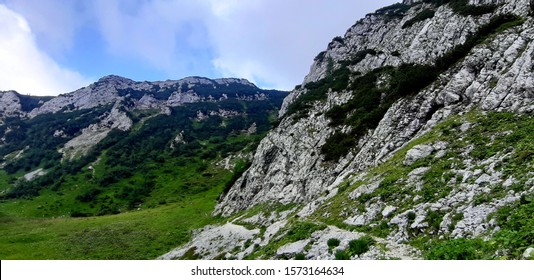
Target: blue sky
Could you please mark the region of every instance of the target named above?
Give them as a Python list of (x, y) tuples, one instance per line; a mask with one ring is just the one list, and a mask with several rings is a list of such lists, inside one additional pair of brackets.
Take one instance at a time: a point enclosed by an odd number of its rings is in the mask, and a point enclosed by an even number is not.
[(188, 76), (205, 76), (210, 78), (229, 77), (246, 78), (263, 88), (290, 89), (302, 82), (316, 54), (324, 49), (333, 37), (342, 36), (349, 27), (366, 14), (384, 6), (398, 2), (393, 0), (306, 0), (86, 0), (0, 0), (0, 90), (15, 90), (23, 94), (42, 95), (57, 95), (75, 90), (110, 74), (120, 75), (137, 81), (179, 79)]

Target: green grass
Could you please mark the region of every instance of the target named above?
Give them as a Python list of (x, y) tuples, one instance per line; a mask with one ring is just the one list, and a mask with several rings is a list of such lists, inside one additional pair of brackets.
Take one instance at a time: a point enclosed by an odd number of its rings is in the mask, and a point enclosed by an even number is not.
[(153, 259), (186, 242), (190, 239), (192, 229), (198, 228), (220, 221), (210, 215), (214, 207), (216, 199), (222, 190), (222, 185), (193, 196), (186, 200), (180, 202), (139, 211), (133, 211), (116, 215), (82, 218), (61, 217), (57, 218), (20, 218), (9, 216), (4, 211), (0, 212), (0, 259)]

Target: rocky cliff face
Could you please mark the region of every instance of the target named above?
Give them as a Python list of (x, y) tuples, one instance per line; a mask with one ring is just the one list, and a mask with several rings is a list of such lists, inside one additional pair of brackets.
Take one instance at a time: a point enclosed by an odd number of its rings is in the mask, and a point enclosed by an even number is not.
[[(534, 192), (532, 152), (522, 152), (519, 142), (508, 142), (500, 136), (515, 134), (509, 125), (490, 130), (492, 120), (499, 123), (510, 114), (519, 117), (528, 128), (534, 108), (534, 22), (531, 3), (526, 0), (488, 1), (412, 1), (407, 0), (367, 15), (350, 28), (343, 38), (337, 37), (316, 58), (302, 85), (296, 87), (284, 101), (280, 114), (280, 125), (265, 137), (258, 147), (251, 166), (218, 204), (215, 213), (229, 218), (229, 222), (247, 226), (240, 240), (249, 245), (234, 248), (240, 255), (222, 249), (222, 255), (228, 257), (333, 259), (346, 257), (368, 259), (385, 258), (420, 258), (422, 253), (407, 243), (422, 238), (441, 240), (469, 237), (492, 238), (506, 223), (495, 218), (499, 209), (523, 201)], [(185, 249), (195, 247), (200, 251), (221, 236), (207, 238), (214, 228), (196, 234), (192, 242), (163, 257), (179, 259)], [(374, 246), (365, 254), (354, 254), (348, 241), (360, 238), (360, 233), (370, 234), (380, 246)], [(502, 169), (518, 154), (526, 153), (520, 168)], [(532, 132), (518, 132), (522, 141), (532, 137)], [(487, 256), (511, 256), (505, 251), (494, 251)], [(248, 237), (254, 227), (267, 229)], [(338, 239), (335, 245), (326, 245), (326, 239)], [(493, 147), (492, 153), (481, 147)]]
[[(328, 94), (326, 102), (315, 103), (308, 117), (295, 121), (289, 117), (284, 118), (278, 128), (267, 136), (261, 143), (251, 168), (219, 205), (217, 212), (227, 215), (260, 203), (269, 201), (290, 202), (309, 202), (321, 195), (324, 191), (335, 188), (348, 174), (363, 170), (384, 161), (414, 137), (428, 130), (451, 114), (467, 111), (471, 108), (477, 107), (486, 110), (509, 110), (525, 113), (534, 110), (532, 102), (533, 92), (532, 57), (534, 45), (531, 39), (534, 31), (529, 13), (530, 9), (528, 1), (507, 1), (491, 13), (476, 17), (456, 14), (448, 5), (436, 7), (430, 4), (415, 5), (397, 18), (390, 18), (379, 13), (368, 15), (349, 29), (344, 37), (333, 40), (326, 51), (315, 60), (301, 88), (292, 92), (286, 99), (280, 113), (284, 116), (289, 105), (306, 92), (305, 85), (311, 82), (316, 82), (325, 77), (332, 67), (339, 67), (342, 61), (351, 59), (354, 54), (366, 50), (373, 50), (372, 54), (365, 55), (358, 63), (349, 66), (352, 73), (359, 72), (363, 73), (385, 66), (397, 66), (403, 64), (431, 64), (439, 57), (466, 41), (467, 37), (498, 14), (511, 13), (528, 19), (519, 26), (501, 33), (476, 46), (463, 60), (439, 76), (437, 80), (412, 98), (400, 100), (391, 106), (376, 128), (365, 134), (350, 153), (337, 162), (325, 162), (319, 150), (334, 131), (324, 113), (335, 105), (345, 103), (352, 93), (344, 90)], [(425, 9), (436, 9), (435, 17), (416, 23), (408, 28), (402, 28), (403, 24)]]

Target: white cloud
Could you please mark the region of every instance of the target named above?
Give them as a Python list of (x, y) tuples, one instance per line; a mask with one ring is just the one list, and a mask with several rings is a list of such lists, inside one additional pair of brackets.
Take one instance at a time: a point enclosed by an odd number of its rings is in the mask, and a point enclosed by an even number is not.
[(195, 64), (196, 57), (192, 55), (197, 49), (205, 50), (207, 42), (203, 21), (205, 14), (204, 3), (193, 1), (158, 1), (99, 0), (94, 2), (94, 15), (104, 39), (108, 44), (107, 48), (114, 55), (139, 59), (143, 60), (153, 67), (170, 72), (177, 72), (177, 69), (184, 71), (190, 70), (190, 66)]
[(35, 42), (34, 36), (28, 23), (25, 18), (4, 6), (0, 4), (0, 42), (0, 90), (15, 90), (23, 94), (42, 95), (56, 95), (74, 90), (83, 86), (87, 85), (89, 81), (76, 72), (63, 68), (38, 48)]
[[(2, 88), (26, 77), (31, 81), (24, 84), (42, 84), (40, 88), (50, 88), (52, 82), (57, 86), (60, 79), (64, 84), (64, 88), (71, 88), (69, 82), (84, 80), (79, 74), (62, 68), (48, 54), (63, 62), (62, 52), (68, 51), (68, 58), (76, 58), (77, 38), (85, 38), (84, 29), (97, 30), (99, 34), (95, 43), (105, 42), (105, 46), (83, 46), (108, 51), (97, 55), (103, 60), (118, 61), (113, 69), (121, 69), (120, 61), (132, 61), (136, 65), (142, 65), (138, 72), (149, 71), (168, 74), (166, 78), (179, 78), (189, 75), (200, 75), (244, 77), (262, 86), (289, 89), (303, 80), (316, 54), (325, 49), (328, 43), (334, 36), (343, 35), (346, 29), (366, 13), (385, 5), (392, 4), (396, 0), (338, 0), (334, 2), (327, 0), (302, 1), (294, 0), (133, 0), (109, 0), (75, 1), (41, 0), (38, 4), (24, 0), (3, 0), (9, 8), (26, 17), (33, 29), (24, 31), (18, 26), (12, 31), (5, 25), (13, 25), (13, 17), (22, 17), (9, 10), (10, 17), (2, 16), (1, 40), (6, 41), (13, 39), (15, 35), (20, 37), (17, 42), (11, 42), (10, 54), (5, 43), (0, 48), (12, 61), (10, 66), (0, 66), (3, 71), (20, 69), (18, 75), (3, 75)], [(95, 59), (93, 69), (109, 64)], [(100, 73), (112, 72), (121, 75), (113, 70), (100, 68)], [(83, 73), (86, 69), (76, 69)]]
[(8, 8), (25, 18), (31, 27), (40, 47), (48, 53), (61, 57), (64, 51), (72, 48), (76, 33), (83, 24), (87, 23), (88, 16), (85, 12), (86, 5), (86, 1), (68, 1), (46, 0), (33, 1), (21, 0), (3, 0)]
[(295, 85), (301, 82), (307, 73), (315, 55), (325, 49), (330, 40), (334, 37), (340, 35), (366, 13), (385, 5), (393, 3), (393, 0), (370, 1), (340, 0), (335, 2), (323, 0), (308, 1), (262, 0), (248, 1), (244, 4), (235, 0), (211, 0), (213, 17), (207, 20), (216, 57), (213, 61), (214, 66), (223, 74), (247, 78), (252, 81), (277, 88), (290, 89)]
[(315, 55), (326, 48), (329, 41), (337, 35), (344, 35), (345, 30), (366, 13), (385, 5), (392, 3), (396, 0), (359, 1), (349, 0), (338, 0), (335, 4), (327, 0), (301, 1), (275, 0), (206, 0), (202, 1), (170, 0), (135, 1), (121, 0), (97, 0), (94, 9), (101, 31), (109, 46), (109, 50), (116, 55), (144, 60), (151, 66), (171, 74), (192, 75), (201, 75), (201, 71), (211, 67), (213, 72), (226, 76), (243, 77), (267, 87), (289, 89), (301, 82), (307, 73)]

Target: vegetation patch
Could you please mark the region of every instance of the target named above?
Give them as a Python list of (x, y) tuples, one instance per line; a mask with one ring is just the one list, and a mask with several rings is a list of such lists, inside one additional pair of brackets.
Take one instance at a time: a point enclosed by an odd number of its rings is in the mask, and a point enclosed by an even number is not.
[(311, 237), (312, 233), (316, 231), (322, 230), (326, 228), (326, 225), (321, 224), (321, 225), (313, 223), (307, 222), (297, 222), (288, 230), (285, 237), (289, 242), (289, 243), (294, 242), (301, 240), (307, 239), (307, 238)]
[(435, 11), (430, 9), (425, 9), (412, 18), (408, 20), (402, 25), (402, 29), (408, 28), (414, 25), (415, 23), (424, 21), (428, 19), (433, 18), (435, 14)]
[(377, 10), (373, 13), (370, 15), (375, 15), (382, 16), (385, 20), (387, 22), (396, 19), (402, 18), (405, 14), (405, 13), (413, 6), (400, 3), (397, 3), (392, 5), (381, 8)]
[(376, 243), (372, 237), (368, 236), (363, 236), (361, 238), (349, 241), (348, 246), (345, 250), (337, 250), (335, 254), (335, 260), (349, 260), (353, 256), (359, 256), (369, 251), (370, 247)]

